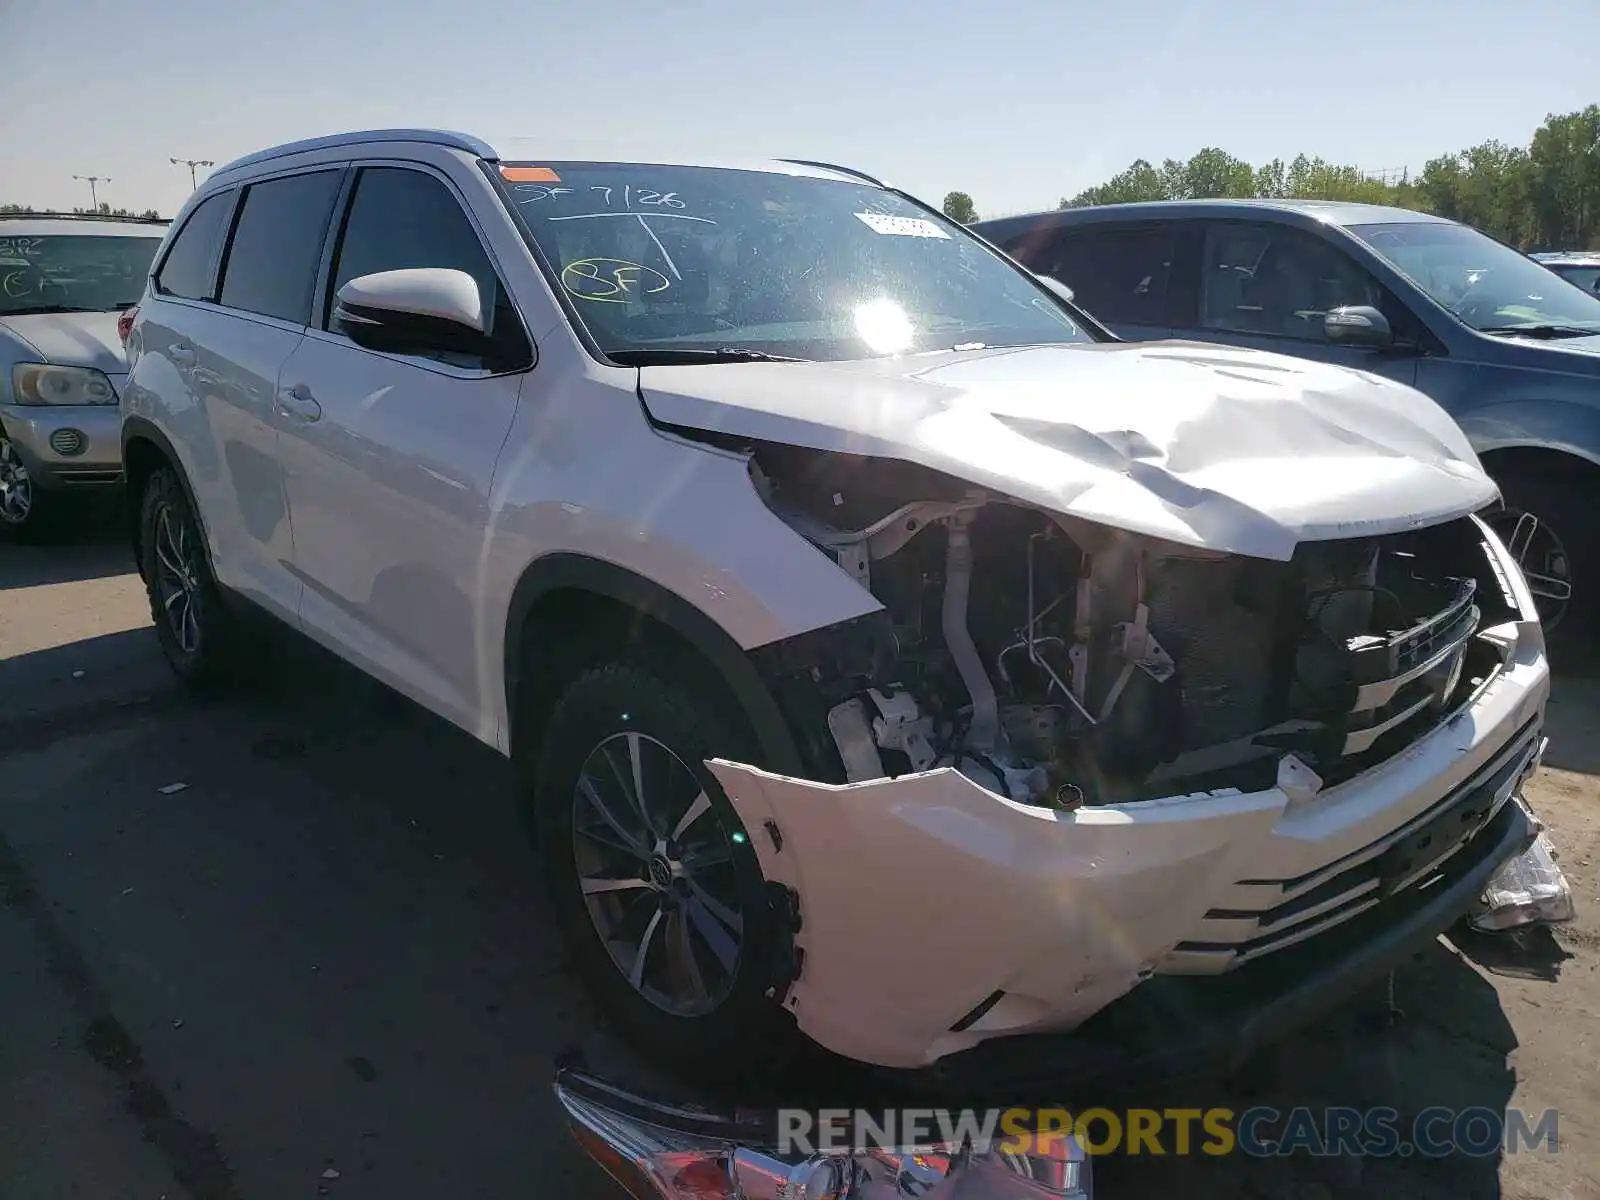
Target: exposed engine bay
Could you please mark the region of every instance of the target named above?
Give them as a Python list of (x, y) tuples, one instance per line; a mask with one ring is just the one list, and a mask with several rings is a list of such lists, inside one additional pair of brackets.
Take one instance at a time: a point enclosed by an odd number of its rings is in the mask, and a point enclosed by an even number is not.
[(1471, 517), (1407, 533), (1303, 543), (1286, 563), (1183, 546), (1035, 508), (913, 464), (764, 444), (754, 448), (751, 473), (767, 505), (868, 589), (887, 609), (890, 643), (870, 669), (812, 691), (850, 783), (953, 765), (976, 783), (1020, 803), (1070, 809), (1225, 788), (1270, 788), (1282, 758), (1292, 754), (1329, 784), (1392, 755), (1438, 723), (1496, 671), (1500, 656), (1481, 631), (1516, 616), (1515, 600)]

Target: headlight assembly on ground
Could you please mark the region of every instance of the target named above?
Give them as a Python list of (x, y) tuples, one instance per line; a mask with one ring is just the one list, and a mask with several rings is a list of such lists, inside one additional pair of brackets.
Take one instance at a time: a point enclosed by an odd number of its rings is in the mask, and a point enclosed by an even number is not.
[(905, 1146), (781, 1151), (777, 1126), (771, 1121), (734, 1118), (647, 1101), (585, 1076), (563, 1071), (555, 1089), (576, 1140), (635, 1200), (894, 1200), (912, 1194), (935, 1200), (1088, 1200), (1092, 1196), (1090, 1163), (1069, 1133), (1021, 1150), (948, 1141)]

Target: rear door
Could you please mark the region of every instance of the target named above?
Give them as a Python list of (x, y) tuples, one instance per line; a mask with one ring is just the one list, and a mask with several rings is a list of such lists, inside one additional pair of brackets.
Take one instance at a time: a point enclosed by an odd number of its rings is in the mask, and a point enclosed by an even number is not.
[(279, 371), (304, 334), (318, 264), (343, 168), (323, 168), (252, 182), (244, 187), (223, 253), (217, 304), (190, 346), (219, 487), (210, 502), (209, 519), (222, 522), (231, 534), (227, 568), (219, 567), (219, 577), (291, 621), (296, 617), (300, 587), (290, 568), (292, 539), (277, 437), (284, 420), (276, 402)]
[(1056, 278), (1071, 288), (1082, 307), (1121, 337), (1131, 340), (1149, 340), (1170, 337), (1173, 325), (1169, 291), (1173, 277), (1177, 237), (1174, 223), (1123, 223), (1097, 222), (1060, 228), (1047, 237), (1026, 236), (1010, 251), (1036, 272)]
[[(1198, 276), (1193, 292), (1185, 296), (1175, 319), (1179, 336), (1303, 357), (1374, 372), (1407, 384), (1416, 383), (1418, 350), (1429, 337), (1409, 311), (1342, 247), (1332, 240), (1290, 225), (1263, 221), (1189, 221), (1197, 246)], [(1332, 344), (1324, 337), (1323, 319), (1330, 308), (1365, 304), (1382, 310), (1395, 332), (1397, 348), (1383, 351)]]
[[(295, 532), (295, 572), (304, 584), (300, 615), (306, 632), (460, 726), (482, 733), (489, 670), (479, 584), (491, 519), (489, 488), (515, 413), (532, 346), (479, 229), (457, 190), (443, 174), (421, 164), (380, 162), (359, 167), (327, 266), (316, 325), (293, 353), (279, 384), (299, 413), (284, 433), (283, 452)], [(419, 267), (456, 268), (476, 279), (495, 339), (508, 346), (507, 365), (490, 365), (460, 355), (402, 355), (362, 349), (331, 326), (332, 299), (349, 279), (378, 272)]]

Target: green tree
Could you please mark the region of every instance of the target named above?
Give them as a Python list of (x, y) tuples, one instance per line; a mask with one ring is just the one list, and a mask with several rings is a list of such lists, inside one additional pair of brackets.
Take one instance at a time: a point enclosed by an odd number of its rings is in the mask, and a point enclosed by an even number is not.
[[(1379, 179), (1354, 166), (1330, 162), (1302, 153), (1287, 162), (1279, 157), (1255, 167), (1217, 147), (1205, 147), (1187, 159), (1166, 159), (1158, 166), (1141, 157), (1106, 182), (1059, 201), (1061, 207), (1205, 197), (1301, 198), (1378, 203), (1431, 212), (1475, 226), (1522, 248), (1600, 248), (1600, 103), (1575, 112), (1549, 115), (1524, 148), (1491, 141), (1429, 159), (1415, 179), (1406, 173), (1397, 180)], [(942, 208), (952, 219), (969, 224), (978, 218), (970, 194), (957, 191), (947, 194)], [(87, 215), (159, 217), (155, 209), (137, 211), (100, 204), (93, 210), (75, 209)], [(6, 203), (0, 213), (30, 212), (27, 205)]]
[(1256, 167), (1215, 147), (1205, 147), (1187, 160), (1167, 159), (1158, 167), (1142, 157), (1107, 181), (1060, 202), (1060, 208), (1197, 197), (1296, 198), (1372, 203), (1426, 211), (1467, 223), (1522, 248), (1600, 248), (1600, 107), (1599, 103), (1574, 113), (1548, 116), (1525, 148), (1492, 141), (1429, 159), (1415, 179), (1407, 172), (1397, 179), (1379, 178), (1355, 166), (1335, 163), (1302, 153), (1287, 162), (1278, 157)]
[(1600, 105), (1591, 105), (1580, 111), (1562, 116), (1550, 115), (1532, 138), (1525, 168), (1525, 199), (1533, 241), (1546, 246), (1565, 248), (1588, 248), (1600, 246)]
[(1089, 189), (1070, 199), (1063, 199), (1058, 207), (1064, 208), (1156, 200), (1172, 198), (1167, 191), (1167, 179), (1146, 160), (1139, 159), (1124, 171), (1103, 185)]
[(1181, 189), (1183, 198), (1247, 198), (1255, 195), (1255, 172), (1250, 164), (1213, 146), (1199, 151), (1183, 165)]
[(961, 191), (951, 191), (945, 197), (942, 206), (943, 213), (952, 220), (964, 225), (974, 223), (979, 217), (974, 207), (974, 203), (970, 195)]

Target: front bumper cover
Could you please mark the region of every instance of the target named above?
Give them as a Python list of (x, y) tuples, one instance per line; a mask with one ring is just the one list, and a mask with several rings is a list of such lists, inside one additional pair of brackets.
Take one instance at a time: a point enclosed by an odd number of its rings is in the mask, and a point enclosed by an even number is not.
[[(35, 481), (42, 486), (115, 483), (121, 471), (120, 415), (117, 404), (100, 405), (46, 406), (0, 405), (0, 421)], [(64, 455), (51, 444), (52, 435), (63, 430), (76, 432), (77, 451)], [(112, 376), (113, 386), (120, 392), (122, 377)]]
[(1137, 1080), (1235, 1069), (1263, 1046), (1316, 1020), (1427, 948), (1476, 904), (1503, 863), (1527, 849), (1537, 835), (1521, 804), (1505, 804), (1426, 889), (1410, 891), (1320, 937), (1221, 976), (1161, 976), (1147, 982), (1070, 1033), (1000, 1038), (915, 1072), (895, 1072), (895, 1085), (938, 1096), (955, 1095), (968, 1104), (1060, 1103), (1064, 1087), (1077, 1094), (1115, 1088)]
[[(1293, 757), (1283, 760), (1277, 786), (1260, 792), (1221, 791), (1061, 812), (1015, 804), (948, 768), (846, 785), (813, 783), (722, 760), (709, 762), (750, 834), (766, 877), (798, 896), (797, 973), (782, 1001), (809, 1038), (850, 1060), (936, 1081), (981, 1058), (985, 1075), (1017, 1054), (1022, 1068), (1038, 1058), (1037, 1035), (1087, 1030), (1111, 1011), (1157, 1005), (1150, 1036), (1193, 1024), (1179, 1039), (1202, 1047), (1214, 1033), (1237, 1048), (1244, 1025), (1268, 1027), (1303, 1003), (1361, 983), (1363, 966), (1391, 947), (1400, 958), (1472, 908), (1489, 877), (1532, 838), (1511, 798), (1537, 763), (1550, 678), (1537, 625), (1523, 621), (1494, 630), (1506, 647), (1504, 662), (1462, 707), (1405, 750), (1353, 779), (1327, 789)], [(1206, 1016), (1224, 994), (1226, 1019), (1209, 1033)]]

